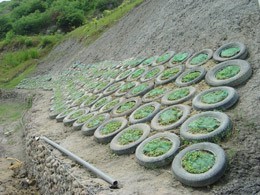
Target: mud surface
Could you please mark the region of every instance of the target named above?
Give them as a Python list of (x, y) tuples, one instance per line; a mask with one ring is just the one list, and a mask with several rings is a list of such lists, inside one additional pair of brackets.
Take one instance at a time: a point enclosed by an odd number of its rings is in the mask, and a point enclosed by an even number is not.
[[(227, 112), (234, 124), (234, 130), (232, 138), (222, 144), (230, 159), (228, 170), (222, 179), (214, 185), (208, 188), (195, 189), (184, 186), (173, 178), (169, 167), (155, 170), (148, 170), (138, 165), (134, 160), (134, 155), (116, 157), (110, 153), (108, 145), (96, 144), (92, 137), (83, 137), (80, 132), (76, 132), (64, 127), (63, 125), (47, 119), (48, 113), (47, 106), (51, 93), (45, 93), (36, 103), (33, 108), (33, 117), (31, 121), (38, 133), (44, 134), (77, 154), (119, 180), (122, 184), (122, 188), (115, 190), (105, 189), (99, 192), (103, 194), (201, 194), (205, 193), (228, 194), (256, 194), (260, 192), (259, 142), (260, 128), (259, 123), (260, 109), (260, 72), (259, 68), (260, 62), (259, 54), (260, 50), (260, 18), (258, 1), (246, 0), (235, 1), (227, 0), (212, 1), (208, 0), (161, 1), (151, 0), (145, 2), (133, 10), (116, 25), (106, 32), (95, 42), (86, 49), (79, 41), (69, 40), (58, 46), (53, 51), (39, 67), (39, 73), (50, 71), (55, 74), (62, 69), (67, 67), (75, 61), (79, 60), (87, 64), (94, 62), (106, 60), (121, 60), (132, 57), (158, 55), (168, 50), (180, 51), (186, 48), (191, 48), (197, 51), (207, 48), (215, 50), (222, 44), (232, 41), (239, 41), (244, 43), (248, 48), (250, 55), (247, 59), (252, 66), (254, 72), (252, 78), (244, 85), (236, 88), (240, 96), (240, 101), (235, 107)], [(100, 182), (93, 177), (94, 182)]]

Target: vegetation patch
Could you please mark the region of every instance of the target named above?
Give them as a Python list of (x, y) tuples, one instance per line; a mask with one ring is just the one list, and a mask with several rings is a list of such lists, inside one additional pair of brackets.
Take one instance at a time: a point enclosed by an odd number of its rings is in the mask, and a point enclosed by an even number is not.
[(9, 122), (15, 121), (22, 117), (23, 111), (25, 111), (27, 107), (26, 103), (10, 102), (1, 102), (0, 107), (0, 124), (2, 124), (8, 121)]
[(141, 119), (146, 117), (150, 115), (155, 109), (156, 108), (152, 105), (149, 105), (142, 107), (136, 110), (134, 114), (134, 118), (137, 119)]
[(83, 115), (77, 119), (77, 123), (83, 123), (90, 119), (90, 118), (94, 116), (94, 114), (92, 113), (88, 113), (90, 114)]
[(136, 102), (134, 101), (130, 101), (125, 103), (120, 106), (119, 107), (116, 112), (118, 113), (122, 113), (127, 111), (133, 108), (136, 104)]
[(236, 65), (231, 65), (227, 66), (220, 70), (216, 72), (216, 75), (215, 75), (217, 79), (222, 80), (228, 79), (233, 77), (239, 73), (240, 71), (240, 67)]
[(120, 83), (116, 83), (108, 87), (106, 91), (108, 92), (115, 91), (117, 88), (118, 90), (118, 87), (122, 84)]
[(99, 115), (97, 116), (96, 116), (89, 120), (87, 124), (85, 125), (89, 128), (92, 128), (97, 126), (100, 125), (103, 121), (104, 123), (105, 117), (104, 115)]
[(139, 129), (129, 129), (125, 131), (124, 131), (119, 138), (118, 141), (120, 145), (126, 145), (136, 141), (143, 135), (143, 130)]
[(146, 83), (142, 83), (144, 84), (141, 84), (133, 88), (131, 91), (132, 94), (135, 95), (145, 90), (146, 88), (147, 90), (148, 84)]
[(105, 98), (102, 98), (95, 103), (94, 106), (95, 108), (99, 108), (107, 103), (108, 101), (107, 97), (103, 97)]
[(151, 57), (145, 60), (142, 64), (144, 65), (148, 65), (152, 63), (155, 59), (157, 57), (154, 56), (152, 57)]
[(182, 53), (178, 53), (175, 55), (174, 56), (171, 62), (174, 63), (180, 63), (184, 61), (188, 56), (189, 54), (186, 52), (180, 52)]
[(131, 69), (126, 71), (125, 71), (119, 75), (119, 79), (124, 78), (130, 74), (132, 70)]
[(159, 96), (163, 94), (167, 91), (166, 88), (162, 88), (156, 87), (158, 88), (155, 88), (147, 93), (147, 98), (156, 98), (154, 97)]
[(105, 111), (106, 111), (112, 108), (117, 104), (119, 103), (119, 99), (115, 99), (105, 105), (104, 110)]
[(198, 71), (195, 71), (191, 72), (187, 74), (182, 78), (182, 82), (186, 83), (189, 82), (193, 81), (195, 79), (200, 76), (201, 73)]
[(160, 56), (156, 59), (156, 62), (159, 63), (166, 61), (171, 57), (171, 54), (170, 53), (166, 53)]
[(188, 128), (190, 129), (187, 131), (193, 134), (205, 134), (209, 133), (213, 131), (219, 127), (221, 123), (216, 118), (212, 117), (201, 117), (195, 120), (190, 123), (189, 122)]
[(172, 143), (169, 139), (162, 137), (158, 138), (157, 138), (150, 141), (144, 145), (143, 152), (146, 156), (153, 157), (157, 157), (163, 155), (168, 152), (171, 148), (172, 147)]
[(149, 71), (145, 74), (145, 79), (150, 79), (156, 76), (160, 71), (160, 69), (159, 68), (155, 68)]
[(169, 125), (177, 121), (182, 117), (183, 113), (183, 111), (177, 108), (171, 108), (169, 109), (168, 109), (161, 113), (158, 120), (159, 124), (165, 126), (165, 125)]
[(194, 150), (196, 151), (187, 152), (183, 158), (182, 159), (182, 167), (188, 172), (194, 174), (199, 174), (204, 173), (208, 171), (214, 166), (216, 159), (215, 155), (212, 153), (208, 151), (200, 150)]
[(173, 92), (168, 95), (168, 100), (173, 101), (178, 100), (187, 96), (187, 94), (188, 96), (190, 92), (188, 88), (183, 88), (185, 89), (179, 89)]
[(133, 79), (137, 78), (143, 74), (145, 70), (146, 69), (141, 69), (143, 68), (136, 70), (131, 74), (130, 78)]
[(84, 111), (83, 110), (79, 110), (75, 112), (68, 118), (73, 119), (75, 119), (79, 117), (84, 114)]
[(192, 65), (196, 65), (201, 63), (207, 60), (208, 59), (208, 55), (207, 54), (203, 54), (203, 53), (198, 55), (194, 57), (193, 57), (190, 63)]
[(97, 92), (98, 91), (105, 89), (106, 87), (109, 83), (110, 82), (103, 82), (99, 84), (96, 88)]
[(164, 70), (162, 73), (161, 80), (166, 80), (173, 76), (177, 74), (180, 70), (179, 68), (169, 68), (171, 69)]
[(87, 98), (84, 102), (84, 105), (88, 106), (89, 105), (94, 101), (95, 101), (98, 96), (96, 95), (91, 95), (93, 96), (89, 96), (88, 99)]
[(119, 92), (122, 93), (127, 92), (127, 91), (135, 86), (135, 83), (133, 82), (128, 82), (130, 83), (125, 83), (125, 84), (121, 86)]
[(228, 95), (228, 92), (225, 90), (219, 90), (215, 91), (209, 92), (202, 96), (201, 99), (202, 102), (208, 104), (215, 104), (215, 103), (223, 101)]
[(238, 47), (232, 47), (225, 49), (221, 51), (220, 55), (221, 57), (228, 58), (234, 56), (240, 52), (240, 48)]
[(112, 121), (103, 126), (101, 130), (100, 131), (102, 135), (106, 135), (112, 133), (120, 128), (122, 124), (122, 122), (118, 121)]

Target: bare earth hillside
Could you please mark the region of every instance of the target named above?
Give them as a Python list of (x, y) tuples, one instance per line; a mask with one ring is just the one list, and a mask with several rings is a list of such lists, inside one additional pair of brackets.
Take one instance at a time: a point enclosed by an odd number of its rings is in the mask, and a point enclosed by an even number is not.
[(80, 133), (67, 129), (63, 125), (47, 119), (48, 115), (47, 105), (52, 93), (46, 93), (34, 104), (31, 123), (40, 134), (46, 134), (61, 144), (115, 177), (122, 183), (123, 187), (116, 190), (111, 190), (105, 187), (98, 192), (102, 194), (200, 194), (205, 193), (228, 194), (257, 194), (260, 190), (260, 158), (259, 138), (260, 134), (260, 78), (260, 60), (259, 56), (260, 50), (260, 10), (257, 0), (241, 0), (237, 1), (225, 0), (185, 0), (181, 1), (167, 0), (148, 0), (133, 10), (114, 26), (106, 32), (96, 41), (86, 49), (80, 41), (70, 39), (57, 46), (39, 66), (38, 74), (50, 71), (55, 74), (78, 60), (86, 64), (106, 60), (121, 60), (133, 57), (159, 55), (168, 50), (179, 51), (189, 47), (197, 51), (207, 48), (215, 50), (223, 44), (233, 41), (243, 42), (248, 48), (250, 55), (247, 59), (253, 68), (253, 77), (244, 85), (236, 88), (240, 96), (239, 103), (227, 112), (234, 124), (234, 131), (232, 137), (226, 142), (222, 146), (232, 157), (227, 171), (222, 179), (211, 187), (198, 189), (187, 187), (174, 179), (170, 171), (170, 166), (162, 169), (154, 170), (149, 170), (139, 166), (134, 160), (134, 155), (130, 155), (117, 157), (111, 156), (108, 145), (98, 145), (90, 137), (82, 137)]

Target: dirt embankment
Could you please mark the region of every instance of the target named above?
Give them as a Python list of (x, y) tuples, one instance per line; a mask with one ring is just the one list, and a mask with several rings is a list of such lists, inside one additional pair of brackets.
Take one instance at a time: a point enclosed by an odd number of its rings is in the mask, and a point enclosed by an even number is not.
[[(231, 140), (224, 144), (226, 149), (233, 157), (228, 170), (223, 178), (213, 188), (196, 190), (184, 187), (177, 182), (172, 180), (166, 168), (154, 171), (148, 171), (135, 165), (131, 165), (133, 156), (115, 158), (107, 155), (107, 147), (95, 145), (92, 139), (80, 137), (78, 132), (71, 132), (69, 137), (60, 136), (62, 126), (51, 122), (46, 123), (42, 121), (42, 116), (48, 116), (43, 112), (38, 110), (46, 107), (47, 101), (38, 104), (36, 108), (38, 113), (34, 115), (36, 119), (36, 128), (44, 133), (44, 128), (51, 127), (45, 125), (53, 125), (55, 132), (51, 135), (53, 139), (57, 139), (65, 146), (69, 147), (77, 153), (81, 149), (71, 146), (69, 139), (73, 139), (75, 145), (84, 142), (98, 152), (94, 154), (90, 151), (83, 151), (82, 156), (92, 155), (89, 159), (95, 164), (120, 178), (129, 184), (133, 184), (136, 188), (127, 186), (119, 191), (114, 191), (110, 193), (135, 194), (141, 193), (146, 194), (155, 192), (154, 186), (159, 186), (155, 183), (151, 183), (148, 187), (150, 177), (156, 177), (167, 178), (156, 192), (165, 193), (170, 193), (174, 190), (178, 193), (197, 193), (240, 194), (255, 194), (260, 191), (259, 168), (259, 138), (260, 92), (259, 68), (260, 62), (259, 54), (260, 50), (260, 22), (259, 6), (256, 1), (248, 0), (233, 1), (229, 0), (212, 1), (208, 0), (160, 1), (151, 0), (146, 1), (123, 18), (120, 22), (105, 33), (95, 42), (86, 49), (79, 41), (69, 40), (56, 47), (53, 51), (39, 67), (39, 72), (48, 71), (56, 72), (71, 65), (74, 61), (79, 60), (87, 64), (108, 59), (121, 60), (131, 57), (144, 56), (149, 56), (162, 53), (168, 50), (179, 51), (186, 48), (191, 48), (196, 51), (206, 48), (210, 48), (214, 50), (224, 43), (235, 41), (243, 42), (249, 49), (250, 56), (248, 60), (254, 71), (252, 78), (244, 85), (237, 88), (240, 100), (236, 107), (227, 112), (234, 123), (235, 130)], [(104, 165), (102, 161), (108, 161), (112, 163)]]

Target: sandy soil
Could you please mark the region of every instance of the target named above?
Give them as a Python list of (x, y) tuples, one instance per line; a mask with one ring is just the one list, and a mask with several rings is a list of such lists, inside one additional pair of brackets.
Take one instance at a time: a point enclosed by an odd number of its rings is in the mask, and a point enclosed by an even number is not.
[(151, 0), (145, 2), (133, 10), (116, 25), (106, 32), (95, 42), (86, 49), (79, 41), (69, 40), (56, 47), (50, 55), (40, 64), (38, 74), (50, 71), (54, 74), (67, 67), (77, 60), (88, 63), (104, 60), (120, 60), (132, 57), (160, 54), (168, 50), (179, 51), (186, 48), (192, 48), (196, 51), (206, 48), (210, 48), (214, 50), (224, 43), (232, 41), (241, 41), (248, 47), (250, 55), (248, 59), (254, 70), (252, 78), (244, 85), (237, 88), (240, 98), (239, 103), (227, 112), (234, 124), (234, 130), (231, 138), (221, 144), (229, 156), (229, 167), (222, 179), (211, 187), (197, 189), (184, 186), (172, 177), (170, 166), (155, 170), (148, 170), (138, 165), (134, 160), (134, 155), (120, 156), (111, 155), (108, 145), (97, 144), (92, 137), (83, 137), (80, 132), (75, 132), (59, 123), (48, 119), (48, 110), (49, 99), (52, 94), (44, 91), (35, 102), (28, 117), (30, 125), (35, 128), (35, 132), (46, 136), (54, 140), (120, 181), (122, 185), (121, 189), (112, 190), (103, 182), (96, 178), (90, 179), (102, 186), (99, 194), (232, 194), (256, 194), (260, 192), (259, 141), (260, 92), (259, 67), (260, 23), (259, 6), (256, 1), (248, 0), (233, 1), (229, 0), (209, 1), (195, 0), (173, 1)]

